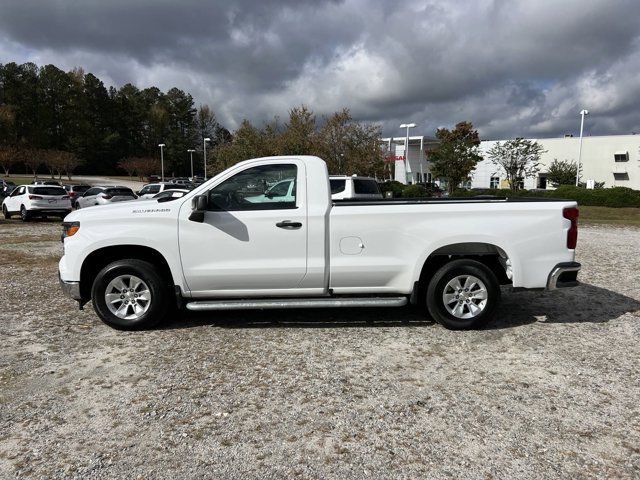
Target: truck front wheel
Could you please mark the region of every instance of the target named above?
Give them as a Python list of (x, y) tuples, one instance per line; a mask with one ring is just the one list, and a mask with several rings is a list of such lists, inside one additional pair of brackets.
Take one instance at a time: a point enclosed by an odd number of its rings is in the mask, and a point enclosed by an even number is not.
[(162, 320), (169, 309), (169, 300), (171, 296), (165, 280), (151, 263), (135, 259), (123, 259), (111, 263), (103, 268), (97, 275), (94, 281), (91, 294), (94, 309), (103, 322), (116, 329), (129, 330), (142, 329), (152, 327)]
[(475, 260), (462, 259), (449, 262), (440, 268), (430, 280), (427, 290), (427, 305), (429, 313), (435, 320), (446, 328), (454, 330), (461, 330), (479, 328), (486, 324), (495, 314), (500, 298), (500, 287), (495, 275), (487, 266)]

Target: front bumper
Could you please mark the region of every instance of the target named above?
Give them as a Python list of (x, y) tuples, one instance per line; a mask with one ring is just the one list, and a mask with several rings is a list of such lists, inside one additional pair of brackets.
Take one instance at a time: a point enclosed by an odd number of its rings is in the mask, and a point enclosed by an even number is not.
[(80, 282), (73, 282), (63, 281), (59, 274), (59, 282), (62, 290), (65, 295), (72, 299), (77, 301), (81, 301), (82, 299), (80, 292)]
[(573, 287), (579, 285), (577, 278), (578, 273), (581, 267), (581, 264), (577, 262), (564, 262), (556, 265), (550, 273), (547, 282), (547, 289), (551, 290), (559, 288)]

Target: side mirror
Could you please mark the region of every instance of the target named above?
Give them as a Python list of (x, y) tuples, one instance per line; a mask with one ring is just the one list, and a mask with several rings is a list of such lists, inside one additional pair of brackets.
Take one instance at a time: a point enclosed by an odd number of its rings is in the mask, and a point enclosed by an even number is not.
[(201, 223), (204, 221), (205, 212), (208, 206), (208, 195), (196, 195), (192, 200), (192, 212), (189, 218), (189, 220)]

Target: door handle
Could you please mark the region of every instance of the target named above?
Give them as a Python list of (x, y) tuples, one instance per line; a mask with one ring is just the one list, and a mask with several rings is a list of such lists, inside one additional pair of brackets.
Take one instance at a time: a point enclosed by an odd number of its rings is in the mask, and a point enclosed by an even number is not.
[(298, 222), (294, 222), (289, 220), (285, 220), (280, 222), (276, 223), (276, 226), (280, 228), (292, 230), (290, 229), (298, 229), (302, 227), (302, 223)]

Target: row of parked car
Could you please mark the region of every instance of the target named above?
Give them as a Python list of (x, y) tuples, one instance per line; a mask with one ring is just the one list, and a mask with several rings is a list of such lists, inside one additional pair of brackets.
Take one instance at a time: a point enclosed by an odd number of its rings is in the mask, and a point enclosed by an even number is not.
[[(101, 185), (61, 185), (55, 181), (36, 181), (29, 185), (17, 186), (11, 182), (3, 181), (3, 195), (2, 210), (6, 220), (17, 214), (24, 222), (35, 217), (57, 216), (63, 218), (74, 209), (79, 209), (125, 201), (155, 199), (162, 202), (171, 201), (182, 197), (202, 183), (199, 179), (178, 178), (167, 182), (148, 183), (138, 193), (125, 186)], [(350, 176), (330, 176), (332, 200), (367, 199), (381, 199), (382, 195), (377, 182), (373, 178)], [(277, 198), (284, 201), (292, 197), (296, 179), (290, 178), (278, 181), (261, 189), (254, 185), (258, 196), (246, 199), (262, 197)]]
[(9, 219), (15, 215), (19, 215), (23, 222), (35, 217), (57, 216), (63, 218), (74, 209), (86, 208), (92, 206), (109, 204), (115, 202), (154, 198), (166, 201), (174, 200), (183, 196), (197, 185), (184, 179), (177, 179), (175, 181), (145, 185), (141, 191), (135, 193), (131, 188), (124, 186), (102, 185), (91, 186), (87, 185), (62, 185), (56, 181), (35, 181), (28, 185), (16, 185), (12, 181), (2, 180), (0, 195), (4, 198), (2, 202), (2, 211), (5, 219)]

